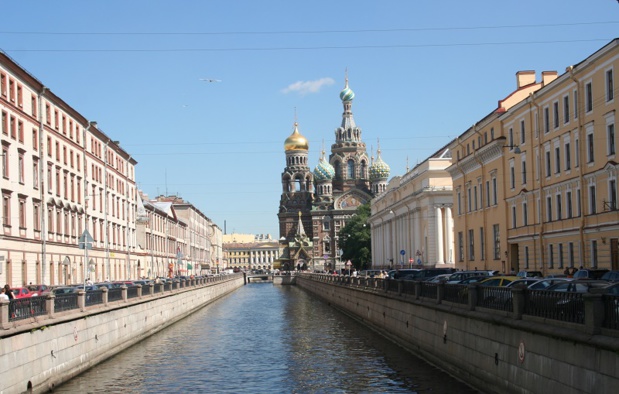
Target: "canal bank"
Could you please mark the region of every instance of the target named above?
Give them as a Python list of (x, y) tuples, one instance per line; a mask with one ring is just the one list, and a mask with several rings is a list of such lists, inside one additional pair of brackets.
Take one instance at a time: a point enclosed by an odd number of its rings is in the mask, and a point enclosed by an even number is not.
[(0, 382), (2, 382), (1, 394), (28, 392), (38, 393), (52, 390), (60, 384), (155, 333), (188, 316), (212, 302), (242, 287), (244, 283), (243, 275), (232, 275), (224, 280), (204, 283), (200, 285), (180, 288), (160, 293), (146, 295), (135, 299), (118, 301), (104, 307), (94, 308), (80, 312), (63, 313), (51, 318), (42, 318), (24, 325), (13, 327), (0, 333)]
[(414, 296), (388, 291), (371, 281), (352, 285), (350, 280), (340, 283), (324, 275), (302, 274), (294, 278), (297, 285), (390, 339), (410, 352), (421, 357), (461, 380), (485, 393), (534, 393), (545, 392), (569, 394), (574, 393), (613, 393), (619, 385), (619, 338), (583, 332), (574, 324), (552, 322), (530, 317), (514, 320), (509, 313), (482, 309), (470, 310), (469, 306), (443, 301), (437, 303), (437, 298)]

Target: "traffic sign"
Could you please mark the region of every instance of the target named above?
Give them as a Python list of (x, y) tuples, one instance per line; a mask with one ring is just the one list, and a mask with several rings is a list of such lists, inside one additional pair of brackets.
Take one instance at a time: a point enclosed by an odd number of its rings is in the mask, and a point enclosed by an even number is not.
[(406, 253), (406, 251), (405, 250), (401, 250), (400, 253), (403, 257)]
[(79, 249), (92, 249), (92, 244), (94, 240), (88, 231), (89, 230), (84, 230), (78, 241), (79, 247)]

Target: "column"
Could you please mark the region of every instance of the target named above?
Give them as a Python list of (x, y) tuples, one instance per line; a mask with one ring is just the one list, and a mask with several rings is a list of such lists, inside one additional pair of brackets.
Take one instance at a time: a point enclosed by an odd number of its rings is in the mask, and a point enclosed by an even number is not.
[(440, 207), (435, 207), (436, 213), (436, 230), (437, 234), (436, 243), (437, 263), (445, 263), (444, 257), (443, 250), (443, 229), (442, 208)]
[(446, 227), (445, 232), (446, 244), (446, 248), (445, 248), (447, 255), (445, 259), (447, 263), (454, 263), (453, 248), (453, 220), (452, 216), (451, 207), (447, 206), (445, 209), (445, 217), (446, 215), (445, 223)]

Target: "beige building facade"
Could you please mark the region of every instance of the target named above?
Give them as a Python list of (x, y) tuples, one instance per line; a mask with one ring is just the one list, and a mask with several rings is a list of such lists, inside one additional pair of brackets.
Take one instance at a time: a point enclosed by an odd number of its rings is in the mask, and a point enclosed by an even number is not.
[(433, 267), (454, 266), (453, 248), (452, 179), (445, 169), (451, 165), (451, 152), (447, 146), (441, 149), (401, 177), (393, 177), (387, 185), (386, 191), (371, 200), (371, 215), (368, 222), (371, 227), (372, 251), (372, 268), (382, 268)]
[(114, 141), (98, 128), (96, 122), (89, 121), (6, 55), (0, 52), (0, 132), (2, 155), (0, 186), (2, 201), (0, 244), (0, 283), (19, 286), (31, 283), (57, 284), (83, 283), (86, 277), (98, 280), (134, 277), (138, 274), (135, 256), (135, 218), (136, 206), (135, 169), (136, 161)]
[(541, 82), (535, 82), (535, 73), (531, 71), (517, 73), (518, 89), (499, 104), (498, 108), (458, 137), (451, 145), (455, 161), (448, 170), (453, 179), (455, 212), (454, 229), (457, 269), (493, 269), (505, 272), (524, 270), (541, 271), (545, 274), (562, 273), (570, 267), (619, 269), (617, 242), (619, 235), (619, 212), (617, 208), (617, 165), (615, 129), (617, 105), (614, 68), (619, 66), (619, 40), (614, 40), (581, 62), (568, 68), (565, 73), (543, 72)]

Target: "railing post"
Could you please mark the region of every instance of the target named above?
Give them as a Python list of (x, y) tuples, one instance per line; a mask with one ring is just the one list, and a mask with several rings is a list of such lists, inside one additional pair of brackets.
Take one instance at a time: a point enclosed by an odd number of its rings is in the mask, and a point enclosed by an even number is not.
[(84, 312), (86, 308), (85, 307), (86, 290), (78, 290), (78, 295), (77, 299), (78, 303), (78, 307), (82, 313), (83, 312)]
[(445, 287), (445, 282), (440, 281), (442, 282), (437, 283), (437, 298), (436, 300), (437, 304), (441, 304), (443, 299), (444, 299)]
[(515, 287), (511, 289), (512, 303), (513, 312), (511, 317), (516, 320), (522, 320), (522, 315), (524, 314), (526, 295), (527, 290), (528, 289), (524, 288)]
[(4, 329), (8, 329), (10, 328), (9, 321), (9, 307), (10, 301), (2, 300), (0, 302), (0, 328)]
[(415, 300), (419, 300), (420, 298), (422, 286), (422, 281), (418, 280), (417, 279), (414, 283), (415, 293)]
[(589, 334), (599, 334), (604, 320), (604, 315), (603, 294), (593, 292), (583, 294), (584, 308), (585, 324), (586, 332)]
[(468, 289), (468, 306), (471, 311), (475, 310), (477, 304), (478, 294), (478, 288), (479, 286), (475, 283), (471, 284), (469, 284)]
[(142, 298), (142, 287), (143, 289), (142, 285), (136, 285), (138, 286), (137, 291), (137, 298)]
[(46, 307), (48, 318), (54, 318), (55, 316), (55, 307), (54, 309), (55, 303), (55, 295), (52, 293), (50, 293), (46, 295)]
[(109, 300), (108, 294), (109, 290), (107, 287), (103, 287), (102, 290), (102, 301), (104, 306), (108, 306), (108, 298)]
[(122, 287), (121, 285), (121, 290), (122, 298), (123, 302), (128, 302), (128, 294), (127, 290), (128, 290), (127, 286), (123, 285)]
[(151, 297), (154, 293), (154, 286), (156, 286), (152, 283), (149, 283), (148, 286), (148, 293)]

